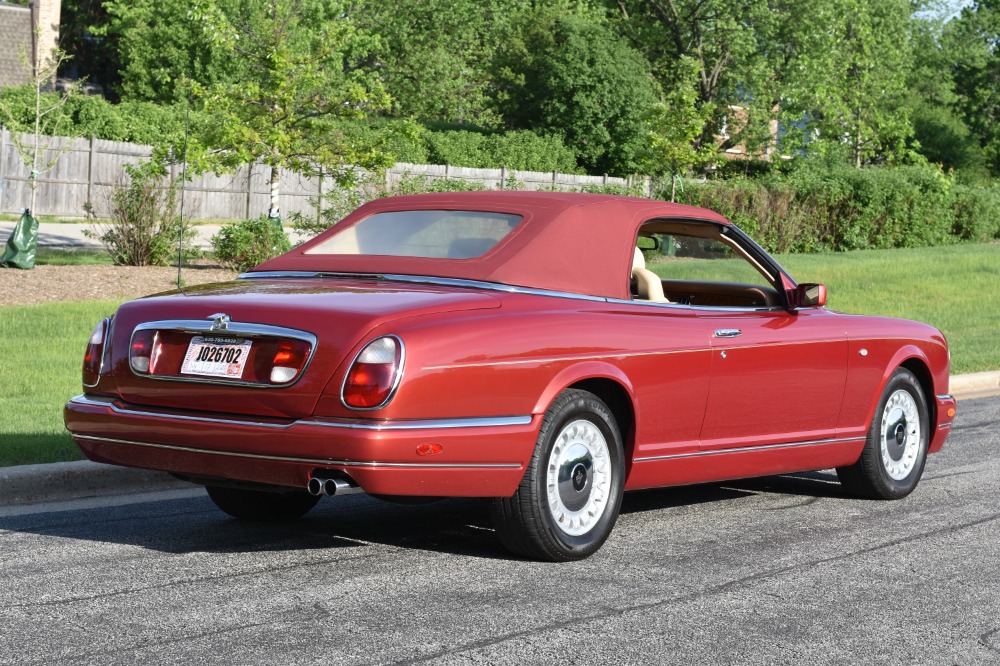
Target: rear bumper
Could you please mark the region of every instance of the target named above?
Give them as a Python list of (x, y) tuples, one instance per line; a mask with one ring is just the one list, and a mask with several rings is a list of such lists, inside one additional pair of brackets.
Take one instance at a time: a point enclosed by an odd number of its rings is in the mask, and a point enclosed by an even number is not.
[[(456, 496), (509, 496), (516, 490), (535, 445), (541, 417), (525, 416), (409, 421), (322, 419), (280, 420), (148, 408), (105, 397), (77, 396), (65, 404), (65, 425), (86, 457), (98, 462), (160, 470), (201, 478), (214, 478), (303, 488), (315, 473), (336, 471), (350, 477), (366, 492), (391, 495)], [(441, 452), (435, 455), (417, 455), (417, 446), (427, 443), (440, 444)]]

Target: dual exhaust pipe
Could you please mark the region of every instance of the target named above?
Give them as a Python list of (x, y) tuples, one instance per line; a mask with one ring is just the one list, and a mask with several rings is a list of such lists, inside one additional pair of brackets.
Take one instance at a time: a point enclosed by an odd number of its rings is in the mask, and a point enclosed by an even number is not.
[(351, 480), (343, 477), (336, 477), (318, 473), (308, 479), (306, 488), (310, 495), (317, 496), (331, 496), (358, 493), (363, 491), (358, 485)]

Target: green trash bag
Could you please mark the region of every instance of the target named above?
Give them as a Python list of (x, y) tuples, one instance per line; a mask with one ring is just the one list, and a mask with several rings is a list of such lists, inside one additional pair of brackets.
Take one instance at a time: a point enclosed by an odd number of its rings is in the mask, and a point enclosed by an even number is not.
[(0, 261), (0, 266), (7, 268), (32, 269), (35, 265), (38, 237), (38, 221), (31, 216), (29, 208), (25, 210), (7, 241), (5, 250)]

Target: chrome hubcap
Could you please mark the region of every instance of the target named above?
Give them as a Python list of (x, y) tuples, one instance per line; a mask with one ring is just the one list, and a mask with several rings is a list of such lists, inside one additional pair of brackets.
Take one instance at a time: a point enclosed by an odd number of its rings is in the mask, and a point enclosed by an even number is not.
[(610, 456), (607, 441), (598, 427), (590, 421), (581, 419), (567, 424), (558, 435), (548, 460), (546, 476), (547, 499), (550, 512), (557, 526), (568, 535), (579, 536), (589, 532), (604, 513), (607, 506), (611, 476)]
[(899, 481), (905, 479), (913, 469), (916, 464), (922, 440), (921, 425), (916, 402), (910, 393), (904, 390), (897, 390), (890, 397), (886, 404), (882, 415), (880, 443), (882, 464), (890, 478)]

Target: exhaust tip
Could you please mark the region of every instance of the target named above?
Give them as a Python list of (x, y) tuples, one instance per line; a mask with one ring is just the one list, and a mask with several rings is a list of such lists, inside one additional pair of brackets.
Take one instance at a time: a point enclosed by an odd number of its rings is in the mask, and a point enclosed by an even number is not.
[(307, 490), (310, 495), (317, 496), (322, 496), (325, 492), (325, 485), (324, 480), (315, 477), (311, 477), (307, 483)]

